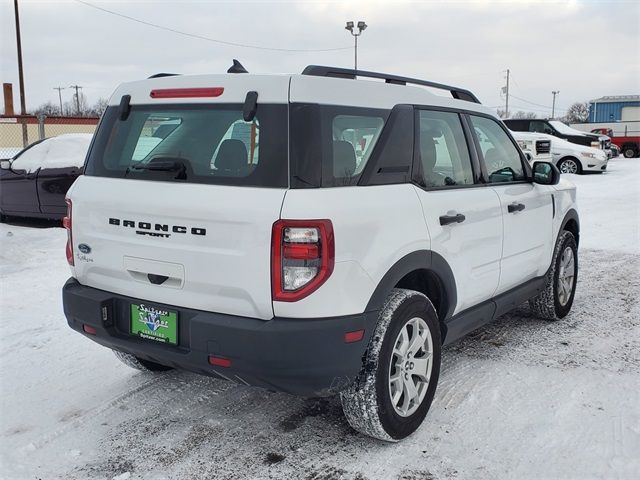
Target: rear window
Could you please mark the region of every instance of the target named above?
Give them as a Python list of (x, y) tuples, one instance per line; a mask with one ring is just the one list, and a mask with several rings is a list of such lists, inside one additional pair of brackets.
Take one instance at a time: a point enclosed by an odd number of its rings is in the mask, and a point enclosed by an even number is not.
[(243, 104), (191, 105), (133, 106), (126, 120), (119, 120), (118, 107), (109, 107), (105, 113), (88, 159), (86, 171), (87, 175), (150, 180), (265, 187), (288, 187), (288, 144), (287, 105), (259, 104), (254, 120), (249, 122), (243, 120)]

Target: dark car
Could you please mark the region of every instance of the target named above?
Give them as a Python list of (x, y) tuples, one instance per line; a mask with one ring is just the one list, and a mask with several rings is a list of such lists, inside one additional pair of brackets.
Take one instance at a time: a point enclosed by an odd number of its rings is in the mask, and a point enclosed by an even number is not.
[(66, 134), (33, 143), (10, 159), (1, 160), (0, 168), (0, 214), (3, 219), (7, 216), (30, 217), (60, 219), (66, 214), (65, 195), (78, 176), (82, 173), (85, 157), (92, 138), (92, 134)]
[(610, 139), (606, 136), (582, 132), (574, 129), (557, 120), (527, 119), (506, 119), (504, 122), (510, 130), (514, 131), (544, 133), (558, 137), (575, 144), (583, 145), (604, 150), (610, 149)]

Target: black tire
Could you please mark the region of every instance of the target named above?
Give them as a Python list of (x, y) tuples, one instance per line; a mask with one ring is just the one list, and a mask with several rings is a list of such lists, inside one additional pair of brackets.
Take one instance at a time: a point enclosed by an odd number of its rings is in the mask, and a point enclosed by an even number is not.
[(635, 148), (633, 147), (624, 147), (623, 150), (623, 156), (626, 158), (634, 158), (637, 156), (637, 152)]
[[(551, 267), (548, 273), (544, 290), (540, 294), (529, 301), (530, 308), (536, 316), (543, 319), (555, 321), (563, 318), (568, 314), (571, 309), (575, 294), (578, 275), (578, 254), (576, 241), (574, 235), (570, 232), (565, 230), (560, 234), (555, 248)], [(563, 298), (560, 285), (561, 265), (563, 258), (563, 253), (569, 248), (572, 253), (574, 261), (574, 270), (571, 282), (571, 290), (569, 294)]]
[[(422, 423), (434, 398), (440, 371), (441, 353), (441, 340), (440, 327), (436, 311), (431, 302), (426, 296), (416, 291), (401, 289), (394, 289), (387, 299), (380, 313), (377, 325), (365, 355), (362, 371), (352, 385), (340, 394), (344, 413), (350, 425), (360, 433), (379, 439), (393, 442), (403, 439), (415, 431)], [(401, 416), (396, 410), (391, 397), (390, 374), (407, 377), (407, 373), (391, 365), (392, 360), (397, 360), (394, 351), (400, 332), (414, 321), (419, 321), (422, 326), (426, 325), (431, 341), (431, 367), (427, 382), (418, 387), (418, 391), (425, 392), (422, 400), (413, 404), (414, 411), (411, 415)], [(428, 357), (422, 347), (415, 352), (420, 354), (420, 358), (424, 359)], [(410, 380), (415, 386), (413, 373), (409, 373)], [(413, 369), (413, 362), (409, 368)], [(406, 394), (402, 393), (400, 399)]]
[[(565, 173), (582, 174), (582, 166), (579, 160), (573, 157), (565, 157), (558, 162), (557, 166), (561, 173)], [(575, 172), (571, 171), (563, 171), (563, 169), (568, 170), (573, 170), (573, 168), (569, 168), (570, 165), (575, 165)]]
[(172, 369), (172, 367), (167, 366), (150, 361), (142, 359), (134, 355), (127, 353), (114, 350), (113, 351), (116, 357), (126, 365), (132, 368), (143, 371), (152, 372), (160, 372), (167, 371)]

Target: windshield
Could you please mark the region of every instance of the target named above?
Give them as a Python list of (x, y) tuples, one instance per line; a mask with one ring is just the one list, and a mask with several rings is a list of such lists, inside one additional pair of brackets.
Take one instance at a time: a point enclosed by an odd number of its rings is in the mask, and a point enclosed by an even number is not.
[(133, 106), (126, 120), (120, 120), (118, 107), (109, 107), (104, 116), (88, 159), (86, 175), (151, 180), (284, 188), (288, 187), (287, 156), (287, 105), (259, 104), (255, 118), (247, 123), (243, 118), (243, 106), (239, 104), (220, 105), (191, 105)]
[(559, 121), (553, 120), (548, 122), (559, 132), (566, 135), (585, 135), (585, 133), (578, 130), (574, 129)]

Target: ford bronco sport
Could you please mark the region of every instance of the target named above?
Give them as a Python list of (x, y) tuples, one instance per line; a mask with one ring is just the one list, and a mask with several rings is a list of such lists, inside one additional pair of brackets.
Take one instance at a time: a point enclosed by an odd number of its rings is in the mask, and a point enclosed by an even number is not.
[[(301, 75), (165, 75), (122, 85), (114, 92), (88, 153), (85, 171), (68, 193), (66, 254), (73, 275), (63, 287), (64, 310), (70, 327), (109, 349), (128, 365), (148, 372), (177, 368), (311, 398), (339, 394), (347, 420), (359, 432), (388, 441), (400, 440), (419, 428), (433, 400), (440, 371), (441, 347), (527, 301), (538, 316), (553, 320), (566, 316), (572, 305), (578, 272), (577, 253), (579, 227), (574, 186), (561, 178), (555, 165), (537, 161), (531, 167), (504, 124), (468, 90), (431, 82), (371, 72), (310, 65)], [(435, 95), (433, 89), (445, 91), (450, 97)]]

